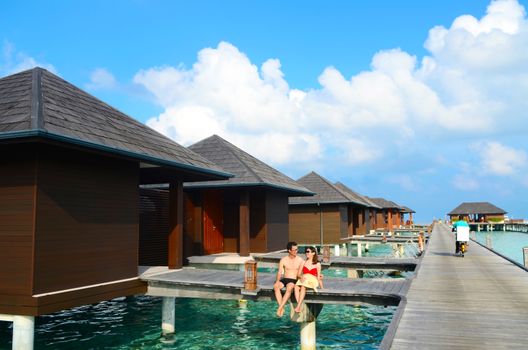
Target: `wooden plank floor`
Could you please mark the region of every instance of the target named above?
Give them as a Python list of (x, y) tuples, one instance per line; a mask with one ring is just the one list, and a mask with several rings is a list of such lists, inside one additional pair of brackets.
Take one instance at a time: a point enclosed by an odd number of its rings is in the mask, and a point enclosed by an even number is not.
[[(242, 298), (243, 280), (243, 272), (235, 271), (196, 269), (184, 269), (139, 277), (149, 283), (148, 295), (171, 296), (224, 298), (229, 299)], [(363, 279), (333, 278), (327, 277), (324, 281), (324, 289), (318, 289), (318, 293), (309, 292), (306, 297), (307, 301), (318, 303), (366, 304), (389, 305), (398, 305), (400, 299), (408, 289), (409, 279)], [(250, 299), (269, 300), (273, 298), (273, 286), (276, 274), (266, 273), (258, 273), (258, 292)], [(208, 290), (212, 293), (207, 294)]]
[(439, 224), (435, 228), (415, 279), (412, 282), (407, 295), (407, 303), (397, 326), (390, 349), (396, 350), (403, 349), (528, 349), (528, 272), (527, 272), (475, 243), (470, 243), (465, 258), (454, 257), (454, 238), (447, 225)]
[[(418, 260), (414, 258), (395, 258), (373, 257), (362, 257), (332, 256), (329, 263), (324, 263), (322, 268), (329, 267), (349, 268), (356, 269), (389, 270), (408, 271), (413, 271), (417, 264)], [(269, 253), (254, 257), (256, 261), (269, 262), (278, 264), (279, 260), (283, 257), (287, 255), (287, 253)]]

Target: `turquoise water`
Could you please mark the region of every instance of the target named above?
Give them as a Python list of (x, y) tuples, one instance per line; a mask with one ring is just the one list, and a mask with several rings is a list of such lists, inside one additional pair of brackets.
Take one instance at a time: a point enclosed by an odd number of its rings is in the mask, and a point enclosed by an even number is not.
[[(176, 298), (176, 343), (171, 345), (161, 343), (160, 335), (161, 299), (143, 296), (128, 298), (120, 298), (36, 318), (35, 349), (220, 349), (299, 349), (299, 324), (291, 322), (287, 316), (279, 319), (274, 316), (276, 304), (271, 302), (249, 302), (247, 309), (239, 308), (236, 301), (226, 301)], [(379, 306), (359, 307), (343, 305), (325, 305), (317, 321), (317, 349), (375, 349), (379, 346), (396, 308)], [(11, 349), (11, 323), (0, 321), (0, 349)]]
[[(143, 296), (120, 298), (91, 305), (83, 306), (36, 318), (35, 349), (183, 349), (299, 349), (299, 324), (291, 322), (286, 314), (281, 320), (275, 317), (276, 304), (272, 302), (249, 302), (247, 309), (239, 308), (236, 301), (176, 298), (176, 344), (165, 344), (160, 341), (161, 324), (161, 299)], [(317, 349), (377, 349), (396, 309), (395, 307), (370, 306), (358, 307), (343, 305), (325, 305), (317, 321)], [(402, 251), (391, 244), (370, 244), (369, 252), (364, 252), (363, 256), (393, 257), (398, 256), (413, 256), (415, 249), (414, 245), (404, 245)], [(11, 349), (11, 323), (0, 321), (0, 350)], [(329, 269), (322, 272), (329, 277), (347, 277), (346, 269)], [(385, 271), (367, 271), (363, 278), (388, 277)], [(355, 255), (357, 250), (353, 249)]]
[[(479, 243), (486, 244), (486, 238), (488, 235), (491, 237), (492, 249), (500, 253), (501, 254), (510, 258), (523, 265), (523, 257), (522, 248), (528, 246), (528, 233), (505, 231), (493, 231), (491, 232), (475, 232), (476, 239)], [(474, 237), (472, 232), (472, 237)]]

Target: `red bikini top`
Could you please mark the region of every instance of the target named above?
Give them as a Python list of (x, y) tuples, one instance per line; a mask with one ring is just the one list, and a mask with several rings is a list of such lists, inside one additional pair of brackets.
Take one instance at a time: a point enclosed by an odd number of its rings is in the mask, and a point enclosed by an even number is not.
[(311, 269), (309, 269), (305, 266), (303, 266), (303, 274), (311, 274), (316, 277), (317, 277), (317, 267), (315, 267)]

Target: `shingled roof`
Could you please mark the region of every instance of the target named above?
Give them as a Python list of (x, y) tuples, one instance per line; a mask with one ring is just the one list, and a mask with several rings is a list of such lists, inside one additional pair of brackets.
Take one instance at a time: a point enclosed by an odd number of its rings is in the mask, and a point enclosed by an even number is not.
[(211, 179), (225, 178), (231, 176), (216, 165), (94, 97), (55, 75), (41, 68), (35, 68), (0, 79), (0, 141), (33, 138), (41, 138), (117, 154), (139, 160), (148, 164), (175, 168), (202, 175), (202, 178)]
[(213, 135), (188, 147), (189, 149), (221, 167), (235, 176), (227, 180), (217, 181), (207, 181), (187, 183), (184, 184), (185, 188), (223, 187), (230, 186), (263, 186), (285, 191), (292, 195), (301, 196), (309, 196), (313, 193), (292, 179), (244, 151), (217, 135)]
[(401, 212), (404, 213), (417, 213), (414, 210), (406, 206), (402, 205), (401, 208)]
[(354, 201), (358, 204), (373, 208), (380, 208), (379, 206), (374, 203), (364, 196), (354, 191), (347, 186), (340, 182), (335, 182), (335, 186), (346, 194), (353, 201)]
[(293, 205), (302, 204), (313, 204), (322, 203), (326, 204), (341, 203), (352, 203), (359, 204), (354, 201), (343, 191), (338, 188), (332, 183), (315, 172), (311, 172), (306, 175), (298, 179), (297, 182), (311, 191), (315, 193), (315, 195), (311, 197), (289, 197), (289, 204)]
[(399, 209), (403, 209), (402, 207), (394, 202), (380, 197), (376, 198), (367, 197), (368, 199), (383, 209), (393, 209), (391, 208)]
[(497, 207), (489, 202), (463, 202), (458, 206), (450, 212), (449, 211), (448, 215), (459, 215), (480, 214), (506, 214), (507, 212), (502, 209)]

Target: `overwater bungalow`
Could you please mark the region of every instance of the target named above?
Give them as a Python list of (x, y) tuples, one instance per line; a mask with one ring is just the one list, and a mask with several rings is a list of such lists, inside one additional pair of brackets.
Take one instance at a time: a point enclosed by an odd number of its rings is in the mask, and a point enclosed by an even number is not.
[(349, 217), (352, 217), (352, 224), (349, 228), (348, 235), (364, 235), (370, 233), (370, 230), (376, 227), (376, 214), (377, 210), (381, 209), (380, 207), (366, 197), (354, 191), (340, 182), (336, 182), (335, 186), (347, 194), (351, 199), (363, 204), (355, 204), (353, 203), (349, 205)]
[(506, 211), (488, 202), (463, 202), (458, 206), (448, 213), (451, 221), (456, 221), (461, 217), (469, 222), (503, 222), (505, 218)]
[[(289, 203), (289, 239), (300, 243), (321, 244), (337, 244), (342, 243), (341, 239), (352, 235), (358, 232), (358, 222), (353, 219), (358, 218), (360, 213), (369, 207), (360, 197), (351, 195), (315, 172), (311, 172), (297, 180), (297, 182), (316, 194), (312, 197), (291, 197)], [(365, 228), (370, 220), (365, 219)], [(371, 217), (367, 214), (366, 218)]]
[(217, 135), (213, 135), (188, 147), (188, 148), (236, 176), (226, 180), (185, 183), (184, 188), (187, 197), (186, 206), (189, 210), (186, 216), (186, 226), (185, 235), (194, 249), (191, 254), (209, 254), (223, 252), (235, 252), (242, 256), (248, 256), (250, 252), (260, 253), (281, 250), (285, 247), (288, 241), (288, 198), (294, 196), (313, 196), (312, 192), (279, 171), (256, 158)]
[[(401, 205), (401, 211), (400, 209), (401, 217), (401, 225), (404, 226), (408, 226), (413, 225), (414, 221), (413, 220), (413, 214), (416, 213), (414, 210), (404, 205)], [(405, 218), (405, 214), (408, 214), (408, 218), (406, 220)]]
[(402, 207), (394, 202), (383, 198), (376, 198), (366, 197), (381, 208), (377, 210), (376, 217), (376, 229), (385, 229), (390, 232), (394, 229), (399, 227), (402, 221)]
[(138, 280), (138, 256), (141, 252), (138, 236), (141, 224), (139, 217), (139, 185), (169, 183), (171, 213), (169, 217), (165, 265), (174, 268), (182, 266), (183, 181), (225, 180), (230, 175), (208, 160), (183, 147), (44, 69), (36, 68), (0, 79), (0, 243), (0, 316), (10, 315), (29, 316), (19, 327), (32, 330), (35, 316), (122, 296), (145, 293), (147, 284)]
[[(188, 147), (192, 151), (200, 155), (234, 175), (231, 179), (216, 181), (188, 182), (184, 184), (185, 199), (184, 224), (184, 256), (206, 255), (226, 252), (237, 253), (241, 256), (247, 256), (251, 253), (260, 253), (283, 250), (288, 241), (288, 196), (312, 196), (311, 192), (287, 176), (225, 140), (217, 135), (213, 135)], [(149, 190), (152, 194), (146, 201), (151, 205), (163, 201), (163, 190)], [(158, 212), (158, 215), (167, 215), (167, 213)], [(164, 220), (158, 220), (159, 225)]]

